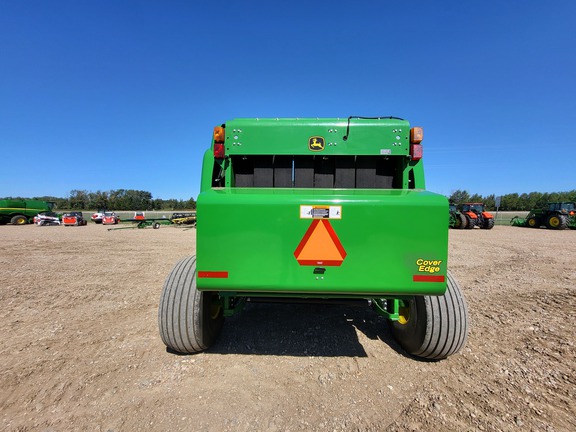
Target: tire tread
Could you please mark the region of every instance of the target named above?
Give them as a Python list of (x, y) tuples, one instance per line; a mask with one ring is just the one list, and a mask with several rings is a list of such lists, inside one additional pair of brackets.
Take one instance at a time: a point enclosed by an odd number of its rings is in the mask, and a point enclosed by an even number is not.
[(466, 343), (468, 331), (468, 318), (467, 305), (457, 282), (448, 271), (447, 278), (447, 288), (445, 294), (441, 296), (424, 296), (414, 301), (414, 312), (419, 315), (413, 318), (415, 323), (411, 326), (404, 326), (394, 322), (392, 326), (394, 335), (400, 344), (411, 354), (419, 357), (438, 360), (443, 359), (461, 350)]
[(158, 318), (160, 335), (166, 346), (175, 351), (185, 353), (192, 353), (202, 351), (208, 347), (202, 343), (201, 311), (198, 314), (202, 294), (196, 288), (196, 259), (194, 255), (180, 260), (175, 266), (165, 281), (160, 301)]

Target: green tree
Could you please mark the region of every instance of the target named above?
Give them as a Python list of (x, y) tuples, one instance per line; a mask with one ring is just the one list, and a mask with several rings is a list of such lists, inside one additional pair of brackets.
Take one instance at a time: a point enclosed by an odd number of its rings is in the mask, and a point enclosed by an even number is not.
[(518, 205), (519, 207), (519, 196), (516, 192), (511, 194), (507, 194), (502, 196), (501, 201), (501, 210), (508, 211), (512, 211), (519, 210)]
[(110, 191), (109, 196), (109, 201), (110, 207), (116, 210), (150, 210), (154, 209), (154, 204), (152, 199), (152, 195), (150, 192), (137, 190), (130, 190), (121, 189)]
[(475, 203), (482, 202), (484, 201), (482, 196), (481, 195), (476, 193), (476, 194), (471, 195), (469, 199), (469, 202), (473, 202)]
[(196, 208), (196, 202), (193, 197), (190, 197), (189, 200), (185, 201), (184, 204), (184, 209), (193, 210), (197, 209)]
[(71, 210), (81, 210), (88, 209), (89, 199), (89, 193), (84, 190), (72, 190), (68, 198), (69, 204)]
[(495, 197), (494, 193), (483, 198), (482, 201), (485, 204), (485, 208), (488, 210), (495, 210), (496, 208), (495, 201)]
[(109, 209), (109, 201), (108, 192), (97, 191), (89, 194), (90, 199), (90, 208), (95, 209)]
[(468, 202), (470, 201), (470, 197), (469, 193), (465, 190), (462, 190), (458, 189), (451, 194), (449, 198), (449, 201), (454, 204), (459, 205), (463, 203)]

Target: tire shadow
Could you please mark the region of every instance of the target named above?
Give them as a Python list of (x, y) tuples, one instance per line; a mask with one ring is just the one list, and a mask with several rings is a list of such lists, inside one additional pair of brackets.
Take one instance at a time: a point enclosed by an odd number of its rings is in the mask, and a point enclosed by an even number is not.
[(393, 338), (388, 329), (386, 319), (378, 315), (367, 306), (363, 307), (344, 305), (276, 303), (247, 303), (243, 311), (231, 317), (226, 318), (222, 332), (216, 342), (206, 353), (291, 356), (348, 357), (367, 357), (367, 353), (358, 339), (357, 330), (372, 340), (380, 340), (402, 355), (407, 355)]

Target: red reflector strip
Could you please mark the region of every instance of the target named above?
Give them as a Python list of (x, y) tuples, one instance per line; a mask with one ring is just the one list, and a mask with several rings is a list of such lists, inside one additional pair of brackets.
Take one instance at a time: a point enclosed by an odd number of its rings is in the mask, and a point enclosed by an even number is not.
[(445, 280), (445, 276), (441, 275), (413, 275), (413, 282), (444, 282)]
[(226, 271), (198, 271), (198, 278), (228, 278), (228, 272)]

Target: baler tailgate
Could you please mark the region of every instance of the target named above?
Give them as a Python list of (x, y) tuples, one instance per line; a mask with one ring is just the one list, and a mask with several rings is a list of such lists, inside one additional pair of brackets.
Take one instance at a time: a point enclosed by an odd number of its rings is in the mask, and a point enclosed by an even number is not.
[[(227, 277), (199, 277), (198, 289), (254, 293), (347, 294), (353, 296), (397, 294), (441, 294), (445, 291), (447, 227), (445, 199), (425, 191), (374, 190), (323, 190), (238, 189), (213, 191), (199, 196), (199, 211), (202, 215), (202, 230), (210, 232), (210, 242), (198, 237), (198, 249), (204, 252), (198, 256), (198, 272), (227, 272)], [(426, 206), (427, 222), (422, 225), (419, 210), (420, 206)]]

